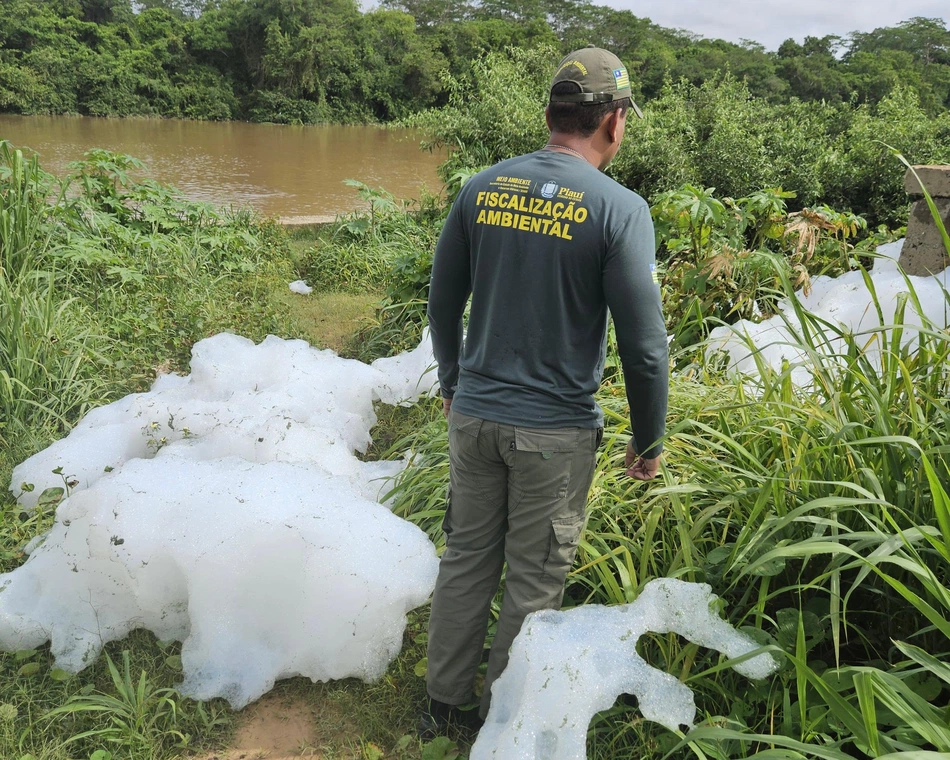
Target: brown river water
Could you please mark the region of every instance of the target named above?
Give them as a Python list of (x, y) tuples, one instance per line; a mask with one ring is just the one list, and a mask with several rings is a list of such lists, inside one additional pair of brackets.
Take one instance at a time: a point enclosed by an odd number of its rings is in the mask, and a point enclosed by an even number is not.
[(418, 133), (367, 126), (295, 126), (151, 119), (118, 119), (0, 115), (0, 138), (38, 152), (42, 168), (60, 176), (67, 173), (67, 165), (94, 147), (134, 156), (147, 164), (147, 176), (180, 189), (187, 197), (224, 206), (251, 207), (267, 215), (284, 218), (336, 215), (363, 206), (355, 189), (344, 184), (347, 179), (357, 180), (375, 188), (383, 188), (401, 199), (418, 198), (423, 185), (435, 193), (440, 187), (435, 169), (444, 156), (420, 150)]

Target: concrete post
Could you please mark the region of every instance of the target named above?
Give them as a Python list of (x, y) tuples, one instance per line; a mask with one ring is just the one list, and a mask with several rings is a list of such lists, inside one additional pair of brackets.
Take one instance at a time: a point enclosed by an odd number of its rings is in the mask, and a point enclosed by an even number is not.
[[(921, 190), (920, 183), (909, 169), (904, 178), (905, 189), (913, 202), (905, 240), (898, 262), (908, 275), (926, 276), (938, 273), (950, 266), (950, 258)], [(921, 181), (934, 200), (946, 228), (950, 231), (950, 165), (914, 166)]]

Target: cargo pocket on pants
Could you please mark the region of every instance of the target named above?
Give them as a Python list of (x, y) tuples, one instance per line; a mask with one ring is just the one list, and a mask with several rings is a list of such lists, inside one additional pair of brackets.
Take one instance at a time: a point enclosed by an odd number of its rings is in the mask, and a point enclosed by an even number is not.
[[(543, 430), (516, 428), (515, 433), (514, 449), (518, 456), (518, 468), (521, 474), (519, 492), (533, 494), (532, 498), (541, 498), (548, 503), (565, 499), (569, 493), (574, 459), (576, 455), (581, 431), (577, 428), (568, 428)], [(515, 499), (515, 503), (520, 502), (520, 496)]]
[(575, 516), (552, 518), (552, 527), (549, 551), (543, 569), (544, 574), (559, 582), (563, 582), (573, 563), (585, 521), (585, 514)]

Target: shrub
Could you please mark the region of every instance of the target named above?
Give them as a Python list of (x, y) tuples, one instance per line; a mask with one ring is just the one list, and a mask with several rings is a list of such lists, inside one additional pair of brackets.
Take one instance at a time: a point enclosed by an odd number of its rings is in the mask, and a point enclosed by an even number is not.
[(439, 168), (443, 181), (447, 181), (460, 170), (486, 166), (512, 156), (536, 150), (543, 145), (547, 134), (542, 107), (546, 101), (551, 71), (559, 56), (551, 47), (541, 47), (533, 50), (509, 48), (504, 52), (491, 52), (474, 63), (470, 77), (462, 79), (447, 77), (445, 85), (449, 100), (445, 107), (420, 113), (405, 119), (405, 125), (424, 129), (434, 146), (448, 149), (450, 158)]
[(309, 100), (290, 97), (278, 91), (261, 90), (256, 92), (250, 99), (246, 109), (250, 120), (256, 122), (265, 122), (283, 124), (315, 124), (330, 121), (330, 115), (324, 106)]

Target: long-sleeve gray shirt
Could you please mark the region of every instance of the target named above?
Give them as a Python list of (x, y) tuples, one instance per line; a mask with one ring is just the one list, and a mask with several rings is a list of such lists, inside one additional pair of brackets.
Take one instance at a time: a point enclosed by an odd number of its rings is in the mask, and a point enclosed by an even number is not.
[[(435, 251), (429, 299), (428, 316), (443, 396), (453, 398), (453, 408), (465, 414), (507, 424), (537, 428), (601, 426), (602, 413), (593, 398), (603, 375), (608, 308), (613, 316), (636, 446), (646, 456), (657, 456), (662, 448), (654, 443), (664, 434), (668, 386), (668, 344), (655, 271), (655, 238), (647, 202), (578, 157), (544, 150), (498, 163), (467, 181), (450, 211)], [(467, 334), (463, 343), (462, 315), (470, 294), (472, 299)]]

